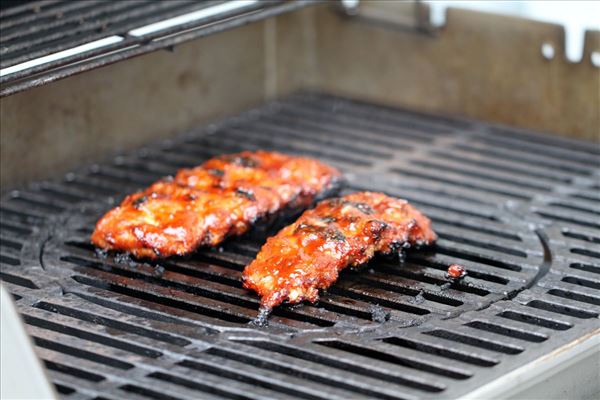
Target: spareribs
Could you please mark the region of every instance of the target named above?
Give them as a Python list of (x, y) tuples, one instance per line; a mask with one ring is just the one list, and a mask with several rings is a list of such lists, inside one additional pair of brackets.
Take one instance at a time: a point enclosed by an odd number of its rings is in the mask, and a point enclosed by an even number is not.
[(109, 211), (98, 221), (91, 241), (101, 249), (130, 253), (136, 257), (155, 258), (189, 254), (201, 246), (216, 246), (228, 236), (244, 234), (258, 220), (268, 215), (277, 213), (288, 207), (293, 208), (308, 207), (319, 196), (334, 191), (339, 185), (342, 176), (336, 169), (312, 159), (291, 156), (279, 153), (260, 151), (244, 152), (216, 157), (195, 168), (179, 170), (174, 178), (166, 178), (155, 183), (143, 191), (127, 196), (119, 206)]
[(276, 236), (269, 238), (256, 257), (244, 270), (244, 286), (257, 292), (261, 298), (261, 310), (262, 314), (283, 302), (296, 303), (306, 300), (312, 302), (318, 300), (318, 290), (328, 288), (337, 280), (339, 272), (346, 267), (364, 264), (376, 253), (390, 254), (410, 245), (428, 245), (437, 239), (430, 225), (430, 220), (405, 200), (393, 198), (381, 193), (361, 192), (320, 202), (315, 208), (304, 212), (297, 221), (281, 230)]

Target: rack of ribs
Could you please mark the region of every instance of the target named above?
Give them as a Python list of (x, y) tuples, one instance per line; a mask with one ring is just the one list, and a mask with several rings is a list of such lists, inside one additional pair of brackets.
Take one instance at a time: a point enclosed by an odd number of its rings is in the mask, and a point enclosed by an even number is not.
[(244, 287), (255, 291), (261, 296), (261, 310), (259, 315), (268, 315), (271, 309), (285, 301), (293, 304), (305, 301), (315, 302), (318, 298), (318, 290), (328, 288), (337, 280), (339, 272), (346, 267), (358, 266), (367, 262), (377, 253), (389, 254), (410, 246), (428, 245), (436, 241), (436, 235), (431, 228), (430, 220), (405, 200), (393, 198), (381, 193), (361, 192), (322, 201), (313, 209), (304, 212), (297, 221), (281, 230), (276, 236), (269, 238), (256, 257), (244, 270)]
[(130, 253), (137, 257), (151, 259), (189, 254), (201, 246), (215, 246), (222, 242), (226, 237), (245, 233), (261, 218), (278, 213), (287, 208), (306, 208), (319, 198), (331, 193), (340, 187), (341, 173), (334, 168), (313, 159), (292, 156), (274, 152), (256, 151), (245, 151), (240, 153), (215, 157), (195, 168), (179, 170), (175, 177), (162, 179), (144, 190), (127, 196), (120, 205), (107, 212), (97, 223), (91, 238), (93, 244), (101, 249)]

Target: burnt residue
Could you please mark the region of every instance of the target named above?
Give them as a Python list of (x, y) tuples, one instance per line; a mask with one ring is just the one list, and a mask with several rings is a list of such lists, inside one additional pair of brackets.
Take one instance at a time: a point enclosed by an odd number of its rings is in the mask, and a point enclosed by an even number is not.
[(369, 205), (365, 203), (359, 202), (346, 202), (344, 203), (354, 207), (363, 213), (369, 215), (373, 214), (374, 212), (373, 208)]
[(247, 168), (254, 168), (258, 167), (259, 163), (254, 159), (250, 157), (244, 156), (239, 156), (235, 155), (237, 156), (227, 156), (223, 159), (236, 165), (238, 165)]
[(328, 204), (332, 207), (335, 207), (341, 205), (345, 205), (350, 206), (355, 208), (364, 214), (369, 215), (373, 214), (374, 212), (373, 208), (369, 205), (365, 203), (346, 200), (342, 198), (334, 198), (328, 200)]
[(385, 222), (380, 220), (371, 220), (368, 224), (368, 229), (375, 239), (375, 240), (379, 240), (382, 233), (387, 229), (389, 225)]
[(331, 240), (335, 241), (342, 242), (346, 241), (346, 237), (344, 235), (339, 229), (335, 228), (331, 228), (326, 231), (326, 237)]
[(377, 304), (375, 305), (374, 305), (370, 308), (372, 321), (379, 323), (383, 323), (389, 320), (391, 316), (391, 315), (390, 311), (385, 309)]
[(252, 201), (255, 201), (256, 199), (254, 195), (253, 191), (247, 189), (241, 188), (237, 188), (235, 192), (235, 193)]
[(141, 196), (139, 197), (133, 201), (133, 205), (135, 208), (139, 208), (140, 207), (148, 200), (147, 196)]
[(535, 232), (540, 241), (544, 253), (544, 257), (543, 261), (539, 266), (538, 272), (532, 281), (527, 286), (528, 288), (533, 286), (549, 272), (553, 261), (553, 257), (550, 245), (547, 234), (541, 229), (536, 229)]
[(269, 317), (272, 311), (272, 309), (268, 307), (260, 307), (258, 311), (257, 316), (248, 323), (250, 325), (258, 327), (267, 327), (268, 323)]
[(222, 169), (218, 169), (214, 168), (212, 169), (208, 169), (207, 172), (211, 175), (217, 177), (222, 177), (225, 175), (225, 171)]
[(338, 228), (333, 225), (321, 226), (303, 223), (300, 223), (296, 228), (295, 232), (298, 233), (302, 232), (307, 233), (312, 233), (317, 235), (321, 237), (326, 240), (330, 240), (342, 242), (346, 241), (346, 238), (342, 232)]

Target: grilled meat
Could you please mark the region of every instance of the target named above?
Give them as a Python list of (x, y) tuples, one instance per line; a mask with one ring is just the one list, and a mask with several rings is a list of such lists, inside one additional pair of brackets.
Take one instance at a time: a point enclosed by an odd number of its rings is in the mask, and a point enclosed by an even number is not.
[(215, 246), (230, 235), (244, 234), (260, 218), (287, 208), (307, 207), (320, 195), (333, 190), (338, 186), (342, 175), (335, 169), (313, 159), (294, 157), (280, 153), (259, 151), (245, 152), (213, 158), (196, 168), (179, 170), (175, 177), (161, 180), (143, 191), (127, 196), (119, 206), (111, 210), (100, 219), (92, 236), (92, 241), (98, 248), (127, 252), (139, 257), (153, 258), (187, 254), (204, 245)]
[(318, 299), (318, 289), (325, 289), (336, 281), (341, 270), (349, 266), (357, 266), (370, 260), (376, 252), (387, 254), (398, 251), (410, 245), (427, 245), (436, 240), (436, 235), (430, 227), (430, 220), (404, 200), (392, 198), (380, 193), (362, 192), (320, 202), (316, 207), (303, 213), (297, 221), (281, 230), (276, 236), (269, 238), (256, 257), (244, 270), (244, 286), (257, 292), (261, 297), (261, 315), (284, 301), (296, 303), (306, 300), (313, 302)]

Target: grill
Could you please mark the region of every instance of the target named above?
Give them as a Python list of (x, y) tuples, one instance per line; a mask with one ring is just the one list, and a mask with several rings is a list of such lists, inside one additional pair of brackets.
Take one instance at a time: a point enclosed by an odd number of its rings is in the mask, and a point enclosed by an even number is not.
[(272, 0), (265, 2), (243, 0), (229, 4), (225, 1), (161, 0), (127, 0), (121, 1), (91, 0), (83, 1), (49, 0), (45, 1), (30, 1), (0, 10), (0, 26), (2, 33), (0, 44), (0, 67), (4, 70), (0, 75), (0, 97), (12, 94), (75, 74), (161, 49), (172, 49), (176, 45), (197, 38), (236, 27), (306, 6), (307, 2)]
[[(238, 398), (377, 399), (455, 398), (597, 329), (600, 301), (599, 149), (589, 143), (558, 138), (492, 124), (398, 109), (317, 93), (300, 93), (183, 135), (69, 174), (63, 179), (38, 183), (5, 197), (1, 207), (1, 278), (11, 293), (57, 389), (66, 398), (120, 399)], [(245, 149), (267, 149), (316, 157), (342, 169), (350, 182), (345, 191), (378, 190), (408, 199), (431, 217), (440, 239), (434, 248), (410, 252), (405, 260), (376, 259), (360, 271), (346, 271), (318, 304), (278, 308), (264, 329), (249, 324), (258, 311), (258, 297), (241, 288), (241, 272), (276, 226), (259, 229), (240, 239), (232, 239), (219, 248), (202, 250), (190, 257), (147, 263), (120, 256), (100, 257), (88, 242), (95, 220), (123, 196), (181, 168), (195, 165), (212, 156)], [(459, 282), (449, 282), (443, 274), (452, 262), (466, 266), (469, 275)]]

